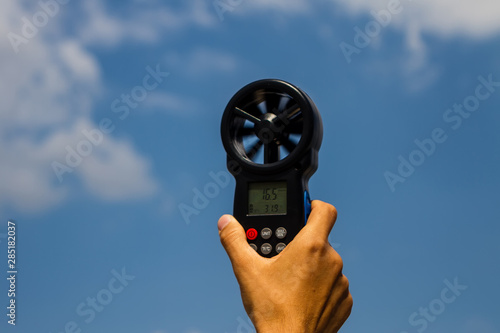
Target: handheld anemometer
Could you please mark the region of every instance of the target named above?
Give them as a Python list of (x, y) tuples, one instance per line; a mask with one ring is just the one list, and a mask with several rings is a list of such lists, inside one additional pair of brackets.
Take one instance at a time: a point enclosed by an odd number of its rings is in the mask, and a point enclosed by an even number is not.
[(225, 108), (221, 124), (221, 138), (227, 154), (227, 168), (236, 180), (233, 215), (244, 227), (250, 246), (264, 257), (271, 257), (279, 254), (297, 234), (305, 224), (311, 209), (308, 188), (308, 180), (318, 168), (318, 153), (322, 140), (323, 133), (321, 117), (313, 102), (305, 92), (287, 82), (274, 79), (265, 79), (248, 84), (236, 93)]

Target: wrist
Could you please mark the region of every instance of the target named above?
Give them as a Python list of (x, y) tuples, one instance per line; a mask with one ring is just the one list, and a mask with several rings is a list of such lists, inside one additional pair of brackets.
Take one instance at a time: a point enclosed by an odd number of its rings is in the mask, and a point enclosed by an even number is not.
[(280, 323), (279, 324), (273, 323), (268, 323), (259, 326), (255, 325), (256, 333), (314, 333), (314, 329), (310, 328), (305, 325), (298, 325), (297, 323), (293, 323)]
[(256, 329), (256, 333), (307, 333), (311, 332), (305, 329), (301, 329), (294, 327), (295, 328), (287, 327), (288, 328), (280, 327), (276, 328), (270, 327), (265, 327), (267, 328), (260, 329)]

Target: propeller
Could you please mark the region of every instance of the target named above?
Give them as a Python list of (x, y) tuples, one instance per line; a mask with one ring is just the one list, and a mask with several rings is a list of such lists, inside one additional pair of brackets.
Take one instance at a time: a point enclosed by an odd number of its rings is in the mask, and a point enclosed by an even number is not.
[(268, 164), (278, 162), (290, 154), (296, 147), (301, 138), (303, 130), (303, 116), (302, 111), (298, 103), (289, 94), (273, 90), (259, 89), (251, 94), (231, 110), (234, 123), (233, 132), (235, 141), (242, 145), (247, 159), (259, 164)]

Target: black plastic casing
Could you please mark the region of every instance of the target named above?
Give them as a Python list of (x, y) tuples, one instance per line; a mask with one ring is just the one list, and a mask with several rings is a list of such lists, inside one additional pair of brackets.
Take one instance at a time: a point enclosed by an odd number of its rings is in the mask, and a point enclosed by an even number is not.
[[(242, 225), (246, 231), (252, 227), (259, 232), (257, 239), (248, 242), (256, 245), (258, 253), (265, 257), (272, 257), (277, 255), (276, 248), (277, 243), (285, 243), (287, 246), (304, 226), (309, 212), (306, 207), (308, 203), (308, 181), (317, 169), (318, 165), (318, 152), (322, 142), (323, 129), (320, 115), (311, 99), (302, 91), (296, 87), (286, 82), (278, 80), (262, 80), (250, 84), (243, 88), (231, 99), (224, 113), (221, 126), (221, 134), (223, 143), (227, 153), (227, 167), (230, 173), (235, 177), (236, 183), (233, 211), (233, 215)], [(238, 105), (238, 101), (255, 89), (268, 86), (277, 89), (282, 89), (297, 101), (304, 115), (303, 134), (297, 146), (288, 156), (278, 162), (267, 164), (256, 164), (244, 156), (231, 136), (231, 109)], [(285, 181), (287, 185), (287, 211), (285, 215), (249, 215), (248, 209), (249, 193), (249, 184), (253, 182), (276, 182)], [(274, 233), (278, 227), (283, 227), (288, 231), (284, 239), (278, 239)], [(265, 240), (261, 237), (260, 233), (263, 228), (270, 228), (272, 232), (272, 238)], [(263, 254), (261, 250), (262, 243), (269, 243), (272, 247), (271, 253)]]
[[(284, 243), (288, 245), (291, 240), (295, 237), (305, 224), (307, 216), (305, 198), (305, 192), (308, 191), (308, 178), (305, 177), (304, 166), (307, 168), (307, 164), (299, 163), (294, 168), (271, 174), (267, 173), (262, 173), (258, 174), (238, 168), (232, 172), (230, 169), (235, 167), (234, 160), (228, 158), (228, 168), (235, 178), (236, 182), (233, 211), (233, 215), (242, 225), (246, 231), (250, 228), (255, 228), (259, 233), (264, 228), (270, 228), (274, 234), (270, 239), (264, 240), (260, 235), (254, 240), (248, 242), (257, 245), (257, 252), (263, 256), (267, 257), (271, 257), (277, 254), (275, 249), (278, 243)], [(275, 181), (286, 181), (287, 185), (287, 210), (286, 215), (248, 215), (248, 199), (249, 194), (248, 187), (251, 182), (273, 182)], [(283, 227), (288, 231), (284, 239), (278, 239), (275, 234), (276, 228)], [(263, 243), (269, 243), (273, 249), (270, 254), (264, 255), (260, 250)], [(309, 156), (302, 162), (306, 163)]]

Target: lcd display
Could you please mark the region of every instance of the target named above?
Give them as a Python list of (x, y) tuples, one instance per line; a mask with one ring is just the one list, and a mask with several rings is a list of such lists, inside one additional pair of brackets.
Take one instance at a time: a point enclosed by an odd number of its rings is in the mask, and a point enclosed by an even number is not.
[(255, 182), (249, 184), (248, 201), (248, 215), (252, 216), (259, 215), (287, 215), (287, 185), (286, 181), (279, 181), (277, 182)]

